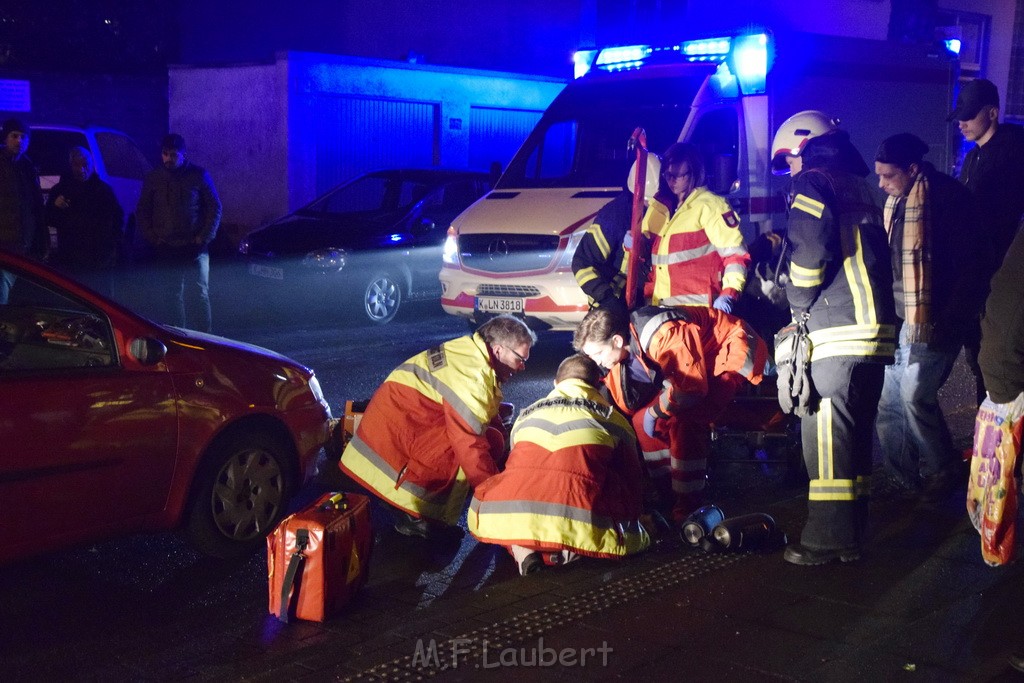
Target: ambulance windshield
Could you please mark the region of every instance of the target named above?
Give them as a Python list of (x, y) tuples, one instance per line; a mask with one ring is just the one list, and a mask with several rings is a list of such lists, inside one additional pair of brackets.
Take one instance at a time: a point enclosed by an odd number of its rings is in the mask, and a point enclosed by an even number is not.
[(692, 70), (684, 77), (675, 72), (672, 77), (648, 78), (640, 73), (602, 75), (572, 83), (558, 96), (512, 160), (497, 185), (497, 189), (548, 188), (614, 188), (623, 186), (634, 155), (627, 148), (627, 142), (637, 126), (646, 130), (649, 150), (660, 153), (676, 141), (690, 111), (690, 105), (707, 72)]

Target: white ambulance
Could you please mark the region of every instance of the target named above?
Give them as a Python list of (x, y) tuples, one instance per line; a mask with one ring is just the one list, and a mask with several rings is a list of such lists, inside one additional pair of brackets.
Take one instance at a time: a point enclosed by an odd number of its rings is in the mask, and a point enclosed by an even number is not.
[(941, 170), (950, 170), (954, 161), (955, 131), (946, 121), (958, 75), (958, 58), (944, 44), (926, 46), (813, 34), (776, 34), (764, 32), (687, 41), (667, 47), (637, 45), (576, 53), (577, 76), (554, 100), (492, 190), (454, 220), (449, 230), (440, 277), (444, 311), (478, 322), (489, 315), (506, 312), (522, 316), (536, 329), (572, 330), (589, 307), (571, 272), (572, 254), (597, 211), (621, 191), (634, 157), (626, 143), (636, 127), (645, 129), (650, 151), (660, 153), (676, 140), (696, 144), (704, 154), (710, 189), (726, 197), (741, 217), (741, 227), (748, 242), (764, 231), (784, 229), (788, 179), (771, 175), (769, 149), (775, 127), (800, 110), (819, 109), (838, 119), (870, 165), (880, 140), (898, 132), (913, 132), (932, 146), (928, 158)]

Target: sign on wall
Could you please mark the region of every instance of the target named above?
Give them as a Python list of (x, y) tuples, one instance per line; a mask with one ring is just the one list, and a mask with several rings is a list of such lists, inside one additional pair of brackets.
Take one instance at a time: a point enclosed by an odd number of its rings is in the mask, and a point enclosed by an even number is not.
[(30, 81), (24, 80), (20, 80), (0, 79), (0, 111), (21, 112), (31, 112)]

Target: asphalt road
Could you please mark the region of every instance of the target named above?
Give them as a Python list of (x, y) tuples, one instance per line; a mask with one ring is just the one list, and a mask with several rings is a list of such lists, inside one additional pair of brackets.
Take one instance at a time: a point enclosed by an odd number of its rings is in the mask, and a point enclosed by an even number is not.
[[(650, 554), (616, 566), (594, 562), (537, 580), (521, 581), (504, 551), (464, 538), (457, 548), (425, 547), (394, 533), (382, 511), (376, 508), (377, 537), (369, 584), (350, 615), (321, 626), (303, 624), (285, 627), (267, 614), (266, 561), (262, 551), (236, 562), (213, 561), (198, 554), (175, 533), (140, 534), (58, 552), (0, 568), (0, 680), (143, 680), (336, 679), (340, 673), (366, 672), (395, 653), (408, 659), (423, 640), (407, 640), (419, 633), (461, 636), (458, 624), (473, 614), (479, 624), (499, 623), (505, 613), (547, 619), (563, 598), (591, 586), (617, 586), (619, 580), (647, 582), (648, 573), (662, 582), (678, 570), (677, 582), (720, 570), (698, 557)], [(380, 328), (300, 315), (291, 320), (272, 319), (238, 309), (225, 310), (221, 300), (215, 310), (215, 332), (280, 351), (315, 369), (333, 409), (338, 412), (346, 399), (366, 399), (396, 364), (425, 348), (466, 332), (466, 323), (444, 315), (435, 304), (418, 304), (389, 325)], [(804, 490), (768, 465), (719, 470), (719, 493), (750, 506), (769, 501), (790, 501), (792, 511), (801, 509)], [(568, 335), (545, 335), (532, 353), (527, 368), (507, 385), (505, 398), (521, 408), (547, 393), (558, 362), (571, 352)], [(961, 446), (968, 444), (973, 415), (962, 365), (942, 394), (953, 431)], [(297, 506), (323, 492), (345, 486), (334, 466), (321, 460), (321, 469), (300, 492)], [(759, 581), (759, 564), (730, 579), (746, 585)], [(625, 648), (618, 644), (622, 670), (632, 667)], [(780, 571), (781, 559), (765, 558), (770, 572)], [(645, 617), (632, 614), (622, 617), (624, 624)], [(963, 519), (954, 501), (951, 520)], [(977, 543), (964, 533), (965, 546)], [(642, 595), (648, 588), (628, 588)]]
[[(266, 620), (266, 565), (262, 551), (240, 562), (217, 562), (199, 555), (175, 532), (131, 536), (45, 555), (0, 568), (0, 680), (17, 680), (181, 678), (192, 674), (179, 668), (196, 652), (216, 651), (223, 643), (233, 643), (240, 632), (276, 625)], [(425, 348), (466, 332), (467, 324), (443, 314), (437, 304), (420, 303), (386, 327), (376, 327), (298, 316), (288, 320), (245, 317), (215, 308), (216, 332), (285, 353), (315, 370), (335, 414), (339, 415), (346, 399), (367, 399), (387, 374), (402, 361)], [(557, 364), (571, 349), (566, 335), (550, 335), (532, 353), (528, 367), (507, 385), (506, 399), (523, 406), (547, 393)], [(339, 485), (337, 470), (320, 459), (321, 472), (306, 483), (295, 506)], [(434, 582), (437, 594), (445, 590), (420, 567), (396, 564), (387, 572), (402, 577), (400, 583)], [(386, 548), (375, 558), (375, 566), (389, 566)], [(493, 570), (493, 558), (484, 561)]]

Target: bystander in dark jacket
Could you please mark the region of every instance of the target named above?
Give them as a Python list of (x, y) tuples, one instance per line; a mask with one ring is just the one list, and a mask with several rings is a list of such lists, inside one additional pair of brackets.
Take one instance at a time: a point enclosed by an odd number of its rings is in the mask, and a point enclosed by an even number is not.
[(96, 175), (90, 153), (85, 148), (75, 147), (69, 153), (70, 170), (50, 191), (47, 203), (47, 223), (56, 229), (57, 244), (53, 260), (56, 266), (107, 296), (112, 296), (112, 275), (122, 248), (124, 229), (124, 214), (112, 187)]
[(0, 247), (22, 254), (30, 253), (37, 256), (44, 254), (48, 238), (43, 217), (43, 199), (37, 170), (25, 153), (28, 147), (30, 131), (24, 123), (17, 119), (7, 119), (0, 130)]
[[(978, 213), (977, 217), (981, 238), (974, 249), (984, 256), (985, 267), (981, 281), (986, 284), (999, 266), (1017, 231), (1024, 209), (1024, 127), (999, 122), (999, 93), (992, 81), (976, 78), (961, 87), (956, 106), (946, 119), (951, 121), (955, 119), (964, 138), (977, 144), (968, 152), (961, 168), (959, 179), (976, 196)], [(985, 389), (977, 359), (980, 342), (980, 325), (976, 318), (969, 328), (965, 345), (966, 359), (976, 379), (977, 401), (981, 404), (985, 395)]]
[(1018, 232), (1007, 252), (1000, 268), (991, 279), (991, 291), (987, 299), (982, 324), (982, 336), (979, 360), (986, 388), (992, 401), (999, 403), (1010, 403), (1024, 391), (1024, 232)]
[(153, 284), (164, 296), (169, 295), (167, 302), (172, 308), (159, 314), (166, 322), (207, 332), (211, 331), (212, 320), (209, 293), (209, 246), (216, 235), (221, 215), (221, 204), (209, 175), (205, 170), (186, 159), (185, 141), (180, 135), (172, 133), (164, 137), (162, 144), (162, 164), (145, 177), (137, 211), (137, 222), (147, 244)]

